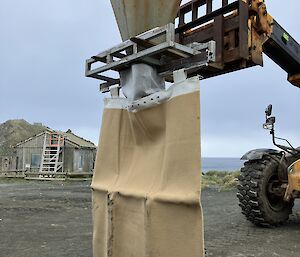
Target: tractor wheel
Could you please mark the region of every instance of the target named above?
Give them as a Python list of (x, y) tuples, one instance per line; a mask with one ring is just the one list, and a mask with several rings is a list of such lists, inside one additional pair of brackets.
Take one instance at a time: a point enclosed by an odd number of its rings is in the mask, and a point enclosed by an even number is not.
[(283, 200), (285, 190), (282, 188), (278, 178), (278, 170), (277, 172), (279, 158), (275, 156), (265, 156), (263, 159), (259, 160), (245, 162), (244, 166), (241, 170), (241, 174), (239, 178), (238, 192), (237, 194), (242, 212), (246, 217), (250, 221), (256, 225), (267, 227), (280, 225), (288, 220), (289, 216), (292, 212), (293, 205), (293, 201), (289, 203)]

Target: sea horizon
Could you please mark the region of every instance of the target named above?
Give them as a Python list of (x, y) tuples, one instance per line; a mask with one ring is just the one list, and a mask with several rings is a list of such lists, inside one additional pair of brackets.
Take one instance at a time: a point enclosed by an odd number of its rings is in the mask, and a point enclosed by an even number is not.
[(230, 171), (228, 172), (236, 171), (240, 170), (243, 165), (244, 161), (239, 159), (241, 158), (239, 157), (202, 157), (202, 169), (201, 167), (202, 172), (215, 171)]

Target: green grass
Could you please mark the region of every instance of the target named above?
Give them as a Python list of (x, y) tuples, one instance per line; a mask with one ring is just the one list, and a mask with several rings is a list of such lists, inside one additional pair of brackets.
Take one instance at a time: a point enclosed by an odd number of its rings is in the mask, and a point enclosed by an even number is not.
[[(215, 171), (210, 171), (208, 172), (202, 176), (202, 189), (204, 188), (211, 187), (215, 187), (222, 191), (226, 190), (230, 190), (236, 187), (238, 183), (237, 179), (240, 174), (239, 170), (235, 172)], [(21, 184), (28, 183), (34, 183), (34, 182), (23, 180), (25, 179), (19, 178), (0, 178), (0, 184), (3, 183), (16, 183), (14, 184), (23, 183)], [(66, 184), (71, 183), (74, 181), (70, 181), (66, 180), (68, 181), (50, 181), (53, 183), (59, 183)]]
[(229, 190), (236, 187), (238, 182), (237, 181), (238, 176), (241, 175), (239, 171), (234, 172), (218, 171), (209, 171), (202, 176), (202, 188), (210, 187), (211, 186), (215, 186), (219, 188), (221, 190)]

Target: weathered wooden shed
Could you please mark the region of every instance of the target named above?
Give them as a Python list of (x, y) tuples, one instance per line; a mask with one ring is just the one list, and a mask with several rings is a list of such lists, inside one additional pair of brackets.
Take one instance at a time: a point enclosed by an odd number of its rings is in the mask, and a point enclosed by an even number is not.
[(48, 129), (43, 132), (17, 144), (14, 147), (16, 151), (16, 170), (26, 170), (25, 174), (25, 178), (30, 179), (50, 179), (72, 177), (85, 177), (92, 175), (93, 171), (96, 153), (96, 146), (91, 142), (74, 134), (71, 130), (65, 132)]

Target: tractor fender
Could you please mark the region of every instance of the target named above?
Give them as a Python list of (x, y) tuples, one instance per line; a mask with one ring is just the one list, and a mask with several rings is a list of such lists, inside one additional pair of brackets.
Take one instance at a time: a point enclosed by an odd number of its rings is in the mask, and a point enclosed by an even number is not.
[(249, 160), (247, 161), (255, 160), (259, 160), (263, 159), (264, 155), (268, 154), (269, 155), (282, 155), (282, 152), (274, 149), (253, 149), (255, 150), (251, 150), (245, 154), (241, 157), (241, 160)]

